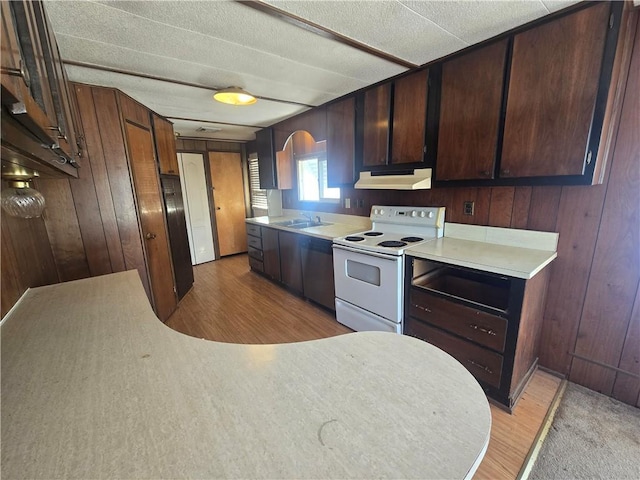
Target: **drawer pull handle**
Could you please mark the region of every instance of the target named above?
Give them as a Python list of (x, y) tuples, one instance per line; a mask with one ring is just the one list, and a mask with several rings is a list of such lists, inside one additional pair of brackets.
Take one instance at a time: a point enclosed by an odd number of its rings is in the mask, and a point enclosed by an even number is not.
[(432, 311), (428, 308), (414, 303), (412, 306), (421, 310), (423, 310), (427, 312), (428, 313), (432, 313)]
[(481, 369), (490, 374), (493, 374), (493, 370), (486, 366), (476, 362), (472, 360), (467, 360), (470, 364)]
[(496, 332), (493, 330), (489, 328), (482, 327), (475, 324), (469, 324), (469, 327), (475, 330), (485, 333), (489, 335), (496, 336)]

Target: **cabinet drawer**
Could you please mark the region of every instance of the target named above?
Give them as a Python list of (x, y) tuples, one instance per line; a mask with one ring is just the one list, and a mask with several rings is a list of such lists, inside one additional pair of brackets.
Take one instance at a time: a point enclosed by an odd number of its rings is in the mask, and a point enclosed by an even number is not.
[(435, 328), (426, 325), (419, 321), (408, 318), (405, 322), (405, 326), (404, 333), (426, 341), (442, 349), (451, 355), (464, 365), (467, 370), (475, 376), (478, 380), (500, 389), (500, 383), (503, 360), (502, 356), (466, 341), (453, 336)]
[(257, 225), (247, 223), (246, 226), (246, 231), (248, 235), (251, 235), (255, 237), (261, 237), (261, 227)]
[(504, 352), (507, 324), (506, 319), (435, 296), (416, 287), (412, 287), (410, 297), (410, 315), (434, 325), (500, 352)]
[(250, 258), (253, 258), (257, 260), (262, 262), (263, 260), (263, 251), (259, 249), (257, 249), (251, 246), (248, 246), (248, 254)]
[(262, 240), (260, 237), (256, 237), (251, 235), (247, 235), (247, 245), (256, 249), (262, 250)]
[(250, 256), (249, 259), (249, 264), (251, 268), (252, 269), (257, 271), (264, 272), (264, 265), (262, 261)]

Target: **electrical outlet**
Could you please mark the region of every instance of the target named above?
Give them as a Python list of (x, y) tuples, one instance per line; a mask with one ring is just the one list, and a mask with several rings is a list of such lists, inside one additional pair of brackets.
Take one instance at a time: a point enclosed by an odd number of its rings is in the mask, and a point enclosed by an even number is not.
[(351, 207), (351, 202), (350, 198), (345, 198), (344, 201), (344, 208), (346, 209), (350, 209)]
[(463, 214), (473, 216), (474, 214), (475, 201), (465, 201), (463, 204)]
[(363, 208), (364, 206), (364, 201), (363, 199), (359, 199), (357, 200), (358, 206), (359, 208)]

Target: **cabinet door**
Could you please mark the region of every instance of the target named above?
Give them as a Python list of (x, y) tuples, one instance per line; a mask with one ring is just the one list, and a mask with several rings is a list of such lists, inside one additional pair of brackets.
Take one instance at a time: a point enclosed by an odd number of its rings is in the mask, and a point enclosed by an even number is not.
[(152, 116), (153, 121), (154, 135), (156, 143), (156, 148), (160, 169), (160, 173), (171, 175), (179, 175), (179, 171), (173, 125), (168, 121), (154, 113)]
[(42, 44), (42, 53), (44, 57), (44, 64), (47, 72), (48, 84), (51, 94), (56, 119), (58, 147), (68, 158), (75, 160), (78, 155), (78, 149), (70, 96), (66, 74), (52, 27), (49, 22), (41, 2), (33, 2), (34, 17), (40, 36)]
[(163, 322), (167, 320), (176, 307), (176, 301), (171, 260), (166, 227), (154, 152), (153, 138), (150, 131), (135, 124), (125, 121), (125, 129), (138, 207), (139, 217), (145, 247), (147, 264), (150, 277), (156, 314)]
[(273, 138), (273, 130), (270, 128), (266, 128), (256, 132), (256, 148), (258, 156), (259, 168), (260, 187), (263, 189), (277, 189), (278, 187), (276, 173), (275, 156)]
[(22, 102), (22, 96), (23, 88), (28, 86), (28, 77), (23, 59), (17, 31), (10, 2), (1, 2), (2, 28), (0, 32), (1, 38), (0, 46), (1, 50), (0, 61), (2, 69), (1, 71), (2, 93), (2, 103), (9, 106), (14, 103)]
[(280, 264), (281, 268), (281, 280), (287, 286), (298, 293), (302, 293), (303, 289), (301, 255), (299, 243), (299, 235), (289, 232), (279, 231)]
[(366, 91), (364, 95), (364, 114), (363, 137), (363, 157), (362, 162), (363, 166), (375, 166), (386, 165), (388, 160), (389, 140), (390, 97), (391, 84), (387, 83)]
[(280, 281), (281, 277), (280, 269), (279, 242), (278, 230), (271, 228), (262, 227), (262, 235), (263, 257), (264, 273), (275, 280)]
[(394, 81), (391, 159), (392, 164), (423, 162), (425, 150), (425, 139), (428, 80), (428, 70), (422, 70)]
[(337, 187), (345, 185), (353, 185), (355, 178), (355, 97), (348, 98), (330, 105), (327, 108), (327, 181), (329, 187)]
[(610, 6), (608, 2), (603, 2), (514, 36), (514, 42), (504, 132), (504, 140), (500, 171), (500, 177), (524, 177), (570, 175), (582, 175), (585, 163), (586, 151), (595, 103), (606, 33), (608, 27)]
[[(50, 148), (58, 147), (58, 126), (43, 49), (43, 44), (46, 40), (38, 30), (35, 8), (37, 4), (25, 1), (16, 1), (12, 2), (2, 2), (3, 42), (2, 102), (13, 116), (17, 120)], [(5, 37), (9, 42), (11, 52), (7, 59), (4, 58), (4, 43)], [(20, 59), (16, 60), (14, 41), (19, 44)], [(15, 82), (17, 76), (21, 79)]]
[(492, 179), (494, 175), (503, 87), (503, 83), (507, 46), (506, 39), (443, 63), (442, 72), (441, 102), (436, 170), (436, 180)]

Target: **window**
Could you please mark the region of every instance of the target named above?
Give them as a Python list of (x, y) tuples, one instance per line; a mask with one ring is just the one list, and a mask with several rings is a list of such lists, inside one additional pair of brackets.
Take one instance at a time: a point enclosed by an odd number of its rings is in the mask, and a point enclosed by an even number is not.
[(327, 181), (327, 162), (325, 154), (312, 154), (297, 160), (298, 194), (299, 201), (331, 202), (338, 203), (340, 198), (340, 188), (329, 188)]
[(251, 207), (254, 209), (268, 210), (267, 193), (266, 189), (260, 189), (259, 166), (257, 155), (253, 154), (250, 155), (248, 160), (249, 164), (249, 177), (250, 199)]

